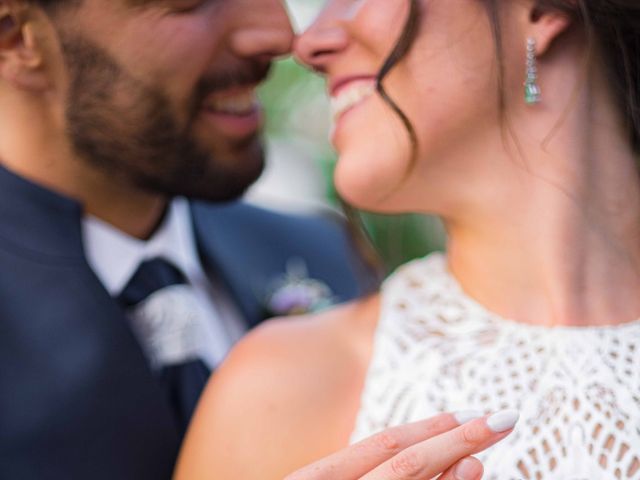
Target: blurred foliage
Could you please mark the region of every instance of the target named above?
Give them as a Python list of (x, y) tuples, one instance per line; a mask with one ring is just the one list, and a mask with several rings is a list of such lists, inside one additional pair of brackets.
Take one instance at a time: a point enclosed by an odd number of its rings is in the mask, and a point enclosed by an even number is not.
[[(311, 145), (313, 157), (317, 159), (324, 173), (326, 185), (326, 195), (328, 203), (338, 208), (339, 202), (332, 180), (336, 159), (335, 154), (328, 143), (329, 113), (323, 80), (302, 67), (290, 59), (276, 63), (270, 79), (261, 90), (261, 95), (269, 121), (267, 127), (267, 135), (274, 137), (287, 139), (302, 138)], [(401, 264), (412, 259), (421, 257), (432, 251), (444, 249), (444, 234), (439, 222), (433, 218), (420, 215), (383, 215), (361, 212), (362, 218), (368, 233), (387, 268), (391, 271)]]
[(396, 215), (390, 216), (368, 213), (362, 213), (363, 221), (375, 247), (381, 256), (388, 272), (392, 272), (396, 268), (410, 260), (420, 258), (433, 251), (444, 249), (445, 239), (443, 230), (439, 221), (432, 217), (421, 215)]
[(292, 135), (290, 127), (299, 130), (291, 121), (297, 111), (303, 103), (323, 96), (325, 83), (323, 79), (307, 70), (292, 59), (287, 59), (277, 62), (274, 66), (269, 79), (261, 88), (260, 94), (269, 120), (266, 131), (269, 136), (283, 136), (287, 137)]

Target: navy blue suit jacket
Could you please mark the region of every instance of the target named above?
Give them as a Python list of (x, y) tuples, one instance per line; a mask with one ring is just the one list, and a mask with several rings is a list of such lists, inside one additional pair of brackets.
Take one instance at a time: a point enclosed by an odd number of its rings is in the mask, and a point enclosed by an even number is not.
[[(35, 185), (0, 167), (0, 480), (160, 480), (170, 478), (180, 439), (166, 400), (156, 382), (122, 312), (89, 267), (84, 255), (81, 234), (82, 207), (76, 202)], [(201, 261), (208, 273), (227, 286), (250, 327), (263, 320), (259, 289), (269, 280), (282, 274), (288, 259), (298, 257), (306, 261), (310, 277), (325, 281), (341, 301), (363, 293), (346, 237), (340, 225), (322, 220), (284, 216), (241, 204), (219, 205), (192, 203), (192, 212)]]

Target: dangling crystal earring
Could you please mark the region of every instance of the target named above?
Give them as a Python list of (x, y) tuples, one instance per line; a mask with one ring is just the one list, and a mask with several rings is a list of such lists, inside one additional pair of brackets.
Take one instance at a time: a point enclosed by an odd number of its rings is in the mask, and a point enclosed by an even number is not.
[(534, 105), (540, 103), (541, 99), (541, 90), (537, 82), (538, 78), (536, 60), (536, 40), (530, 37), (527, 41), (526, 75), (526, 80), (524, 84), (525, 88), (525, 102), (529, 105)]

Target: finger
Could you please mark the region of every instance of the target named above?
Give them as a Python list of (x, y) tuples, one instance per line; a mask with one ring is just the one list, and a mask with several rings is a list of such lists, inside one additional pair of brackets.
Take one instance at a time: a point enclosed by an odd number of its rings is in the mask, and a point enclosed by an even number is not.
[(364, 476), (360, 480), (406, 480), (420, 478), (432, 478), (442, 473), (464, 457), (478, 453), (501, 440), (511, 433), (519, 417), (518, 411), (507, 410), (494, 414), (489, 417), (478, 419), (409, 447), (399, 453)]
[(451, 467), (442, 475), (437, 480), (481, 480), (484, 469), (482, 463), (474, 457), (465, 457)]
[(322, 480), (335, 479), (338, 473), (341, 480), (353, 480), (358, 479), (376, 467), (410, 446), (414, 445), (433, 437), (456, 428), (468, 421), (480, 417), (479, 413), (469, 411), (456, 414), (441, 414), (426, 420), (388, 429), (353, 445), (300, 470), (288, 476), (285, 480)]

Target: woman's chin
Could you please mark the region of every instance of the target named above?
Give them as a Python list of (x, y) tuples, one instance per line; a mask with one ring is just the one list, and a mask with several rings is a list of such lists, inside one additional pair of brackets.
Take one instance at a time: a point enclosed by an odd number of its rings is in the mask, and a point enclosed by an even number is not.
[(351, 206), (360, 210), (379, 213), (395, 213), (389, 210), (389, 196), (384, 188), (389, 185), (382, 185), (383, 188), (379, 188), (373, 183), (364, 181), (363, 177), (342, 177), (337, 171), (335, 179), (336, 188), (341, 198)]
[(404, 157), (397, 154), (396, 150), (385, 152), (378, 148), (373, 148), (368, 143), (366, 146), (358, 145), (358, 147), (346, 148), (346, 146), (338, 152), (339, 156), (334, 176), (334, 180), (336, 188), (341, 197), (353, 207), (363, 210), (382, 213), (393, 213), (397, 211), (394, 204), (402, 190), (403, 177), (407, 168), (402, 160)]

